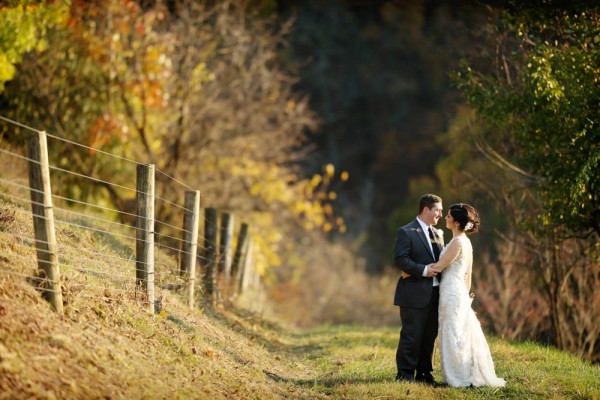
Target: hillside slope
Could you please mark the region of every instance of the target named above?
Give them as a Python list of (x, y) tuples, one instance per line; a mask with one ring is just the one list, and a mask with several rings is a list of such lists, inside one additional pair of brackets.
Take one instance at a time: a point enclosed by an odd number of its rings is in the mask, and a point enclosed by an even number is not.
[[(99, 275), (101, 266), (94, 271), (81, 265), (61, 265), (65, 308), (65, 317), (57, 316), (25, 277), (34, 275), (37, 267), (31, 242), (32, 225), (23, 209), (0, 197), (0, 398), (170, 398), (201, 398), (220, 399), (243, 398), (286, 398), (303, 397), (295, 388), (274, 381), (263, 370), (292, 377), (305, 375), (307, 367), (274, 354), (273, 349), (287, 345), (278, 338), (254, 334), (252, 317), (244, 318), (222, 308), (189, 309), (183, 302), (184, 295), (162, 290), (164, 314), (156, 315), (147, 312), (133, 290), (125, 290)], [(59, 228), (56, 233), (59, 246), (69, 244), (83, 252), (92, 249), (106, 256), (119, 253), (91, 233), (76, 229)]]

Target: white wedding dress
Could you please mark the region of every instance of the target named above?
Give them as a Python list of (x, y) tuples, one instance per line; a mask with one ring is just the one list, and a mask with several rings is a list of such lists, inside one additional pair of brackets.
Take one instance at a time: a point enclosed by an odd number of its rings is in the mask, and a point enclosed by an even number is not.
[(444, 380), (452, 387), (483, 386), (489, 386), (498, 387), (505, 386), (506, 381), (496, 376), (493, 362), (489, 348), (480, 324), (471, 306), (472, 300), (469, 295), (465, 282), (465, 274), (472, 269), (472, 248), (470, 240), (464, 234), (451, 240), (460, 240), (461, 248), (459, 253), (449, 266), (443, 272), (440, 284), (439, 317), (439, 330), (438, 334), (441, 362), (441, 369)]

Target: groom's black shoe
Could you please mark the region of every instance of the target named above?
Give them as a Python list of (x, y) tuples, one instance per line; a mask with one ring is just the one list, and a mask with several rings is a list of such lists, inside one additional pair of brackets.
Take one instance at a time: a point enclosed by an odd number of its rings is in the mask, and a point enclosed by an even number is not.
[(402, 374), (398, 373), (395, 378), (396, 381), (399, 382), (414, 382), (415, 380), (413, 376), (409, 375)]
[(437, 383), (434, 378), (430, 372), (417, 372), (415, 377), (415, 381), (427, 384), (434, 386), (438, 385), (438, 381)]

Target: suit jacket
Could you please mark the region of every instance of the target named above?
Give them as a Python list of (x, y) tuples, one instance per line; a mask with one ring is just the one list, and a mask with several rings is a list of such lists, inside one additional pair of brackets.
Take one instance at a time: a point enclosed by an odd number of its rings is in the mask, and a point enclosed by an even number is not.
[[(394, 248), (394, 264), (402, 270), (411, 276), (407, 278), (400, 277), (395, 291), (394, 304), (402, 307), (425, 308), (430, 300), (433, 285), (432, 278), (422, 277), (425, 266), (436, 261), (425, 236), (429, 234), (423, 231), (419, 222), (415, 219), (414, 221), (398, 230), (396, 237)], [(436, 243), (431, 243), (434, 246), (438, 245), (441, 252), (444, 244), (443, 239), (443, 231), (434, 228), (434, 233), (437, 238)]]

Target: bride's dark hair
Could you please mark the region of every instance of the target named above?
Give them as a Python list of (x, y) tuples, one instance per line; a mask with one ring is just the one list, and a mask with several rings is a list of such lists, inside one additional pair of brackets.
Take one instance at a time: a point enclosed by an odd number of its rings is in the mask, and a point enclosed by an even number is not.
[(473, 233), (479, 231), (480, 221), (479, 214), (475, 208), (467, 204), (461, 203), (451, 205), (449, 211), (453, 219), (460, 224), (460, 230), (469, 233)]

